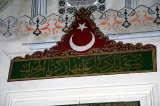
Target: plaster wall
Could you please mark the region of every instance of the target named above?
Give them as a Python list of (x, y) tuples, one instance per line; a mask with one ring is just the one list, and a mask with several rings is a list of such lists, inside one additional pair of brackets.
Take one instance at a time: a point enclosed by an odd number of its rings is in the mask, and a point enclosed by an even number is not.
[[(108, 75), (90, 76), (80, 77), (60, 78), (50, 79), (37, 80), (23, 81), (7, 82), (9, 70), (10, 63), (11, 59), (17, 56), (23, 56), (29, 53), (31, 55), (30, 46), (22, 45), (27, 39), (29, 43), (30, 42), (53, 41), (61, 38), (60, 37), (54, 38), (56, 37), (47, 37), (49, 36), (40, 37), (30, 36), (24, 37), (22, 33), (18, 33), (19, 36), (15, 36), (8, 38), (4, 38), (2, 34), (0, 34), (0, 94), (0, 106), (48, 106), (70, 104), (86, 103), (103, 102), (128, 101), (140, 101), (142, 106), (160, 106), (159, 102), (160, 100), (159, 96), (160, 96), (160, 52), (160, 37), (157, 36), (157, 32), (151, 32), (152, 37), (144, 38), (138, 38), (134, 37), (134, 34), (129, 35), (125, 35), (127, 39), (123, 39), (124, 35), (117, 35), (119, 37), (110, 36), (111, 39), (116, 39), (116, 41), (122, 41), (125, 43), (131, 43), (135, 44), (140, 42), (143, 44), (154, 44), (157, 48), (157, 72), (141, 73), (124, 74)], [(17, 0), (4, 11), (0, 15), (1, 18), (5, 18), (10, 15), (17, 17), (19, 17), (26, 14), (30, 16), (30, 5), (28, 0), (25, 0), (25, 5), (21, 0)], [(52, 0), (48, 0), (47, 3), (49, 6), (47, 14), (52, 13), (57, 13), (57, 3)], [(135, 36), (142, 37), (149, 34), (147, 32), (145, 33), (140, 33)], [(113, 7), (113, 4), (107, 4), (107, 8)], [(150, 5), (148, 3), (152, 3), (147, 1), (146, 5)], [(118, 9), (122, 7), (115, 6)], [(123, 1), (119, 3), (123, 3)], [(119, 5), (118, 3), (115, 5)], [(61, 32), (59, 35), (61, 36)]]
[[(157, 49), (157, 72), (141, 73), (124, 74), (110, 75), (89, 76), (81, 77), (59, 78), (51, 79), (37, 80), (23, 81), (7, 82), (8, 75), (10, 63), (11, 59), (16, 56), (23, 56), (30, 51), (28, 49), (26, 46), (22, 46), (21, 41), (16, 39), (14, 42), (1, 42), (0, 62), (0, 85), (1, 83), (0, 90), (0, 106), (26, 106), (28, 105), (33, 106), (37, 105), (42, 106), (48, 106), (60, 104), (76, 104), (80, 102), (83, 103), (103, 102), (124, 101), (132, 101), (136, 100), (141, 101), (142, 106), (159, 106), (159, 97), (160, 93), (158, 93), (160, 89), (160, 64), (159, 56), (160, 50), (160, 46), (159, 37), (151, 38), (145, 38), (122, 40), (125, 43), (131, 42), (134, 44), (140, 42), (144, 44), (150, 43), (156, 45)], [(116, 94), (115, 91), (111, 91), (115, 89), (117, 92)], [(153, 98), (148, 100), (147, 97)], [(110, 89), (111, 90), (105, 90)]]

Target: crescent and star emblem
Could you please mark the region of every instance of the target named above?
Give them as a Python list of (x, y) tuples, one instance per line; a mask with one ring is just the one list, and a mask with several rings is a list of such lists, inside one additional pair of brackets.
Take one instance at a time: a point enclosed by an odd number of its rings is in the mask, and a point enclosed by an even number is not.
[[(91, 32), (90, 32), (92, 36), (92, 40), (87, 44), (83, 46), (78, 46), (74, 44), (72, 38), (74, 34), (72, 35), (69, 41), (69, 43), (72, 49), (76, 51), (83, 51), (87, 50), (91, 48), (95, 42), (95, 37), (93, 33)], [(79, 27), (76, 29), (81, 29), (82, 32), (84, 28), (88, 28), (85, 26), (85, 22), (84, 24), (79, 24)]]

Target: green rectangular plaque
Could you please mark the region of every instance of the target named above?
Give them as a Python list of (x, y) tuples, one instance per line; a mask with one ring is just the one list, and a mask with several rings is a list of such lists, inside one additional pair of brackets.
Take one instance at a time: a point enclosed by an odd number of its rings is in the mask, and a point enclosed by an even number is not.
[(62, 57), (49, 58), (33, 59), (27, 59), (13, 60), (11, 61), (10, 70), (8, 81), (28, 80), (37, 79), (51, 78), (64, 77), (82, 76), (91, 75), (103, 75), (112, 74), (129, 73), (148, 72), (152, 72), (156, 71), (156, 60), (155, 49), (151, 50), (128, 52), (108, 53), (104, 53), (93, 55), (86, 55)]

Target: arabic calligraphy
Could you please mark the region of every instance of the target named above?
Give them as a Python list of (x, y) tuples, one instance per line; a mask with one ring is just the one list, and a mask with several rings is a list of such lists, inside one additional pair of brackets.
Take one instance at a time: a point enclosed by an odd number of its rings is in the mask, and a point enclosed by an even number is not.
[(11, 66), (10, 80), (24, 79), (43, 78), (57, 77), (70, 76), (77, 76), (101, 74), (112, 74), (121, 73), (136, 72), (155, 71), (154, 59), (153, 54), (152, 56), (153, 51), (142, 51), (138, 52), (134, 52), (109, 54), (103, 54), (82, 56), (72, 57), (61, 57), (45, 59), (19, 60), (13, 60)]
[(46, 68), (45, 67), (46, 61), (34, 61), (32, 65), (31, 62), (26, 63), (28, 64), (22, 65), (22, 69), (24, 68), (25, 70), (19, 70), (19, 71), (21, 74), (21, 76), (26, 78), (26, 77), (30, 78), (28, 77), (35, 77), (41, 75), (43, 75)]

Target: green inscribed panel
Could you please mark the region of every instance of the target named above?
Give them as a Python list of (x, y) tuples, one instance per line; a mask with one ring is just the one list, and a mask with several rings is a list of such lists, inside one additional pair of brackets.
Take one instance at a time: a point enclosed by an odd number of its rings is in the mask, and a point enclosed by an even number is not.
[(9, 80), (23, 80), (34, 79), (49, 78), (56, 77), (77, 76), (91, 75), (110, 74), (126, 73), (139, 72), (146, 72), (155, 71), (155, 66), (156, 62), (153, 51), (151, 50), (149, 51), (144, 51), (121, 53), (106, 54), (88, 55), (72, 57), (58, 57), (54, 58), (38, 59), (34, 59), (26, 60), (28, 59), (17, 60), (13, 60), (10, 67), (10, 71)]

